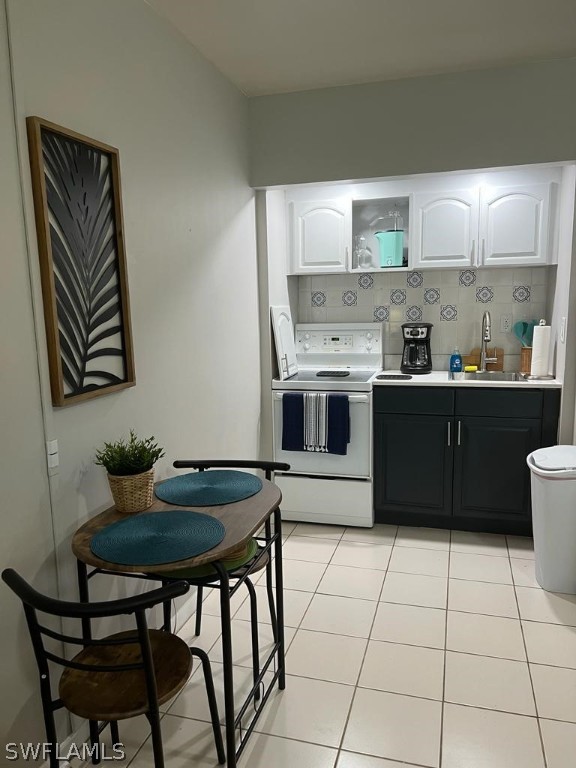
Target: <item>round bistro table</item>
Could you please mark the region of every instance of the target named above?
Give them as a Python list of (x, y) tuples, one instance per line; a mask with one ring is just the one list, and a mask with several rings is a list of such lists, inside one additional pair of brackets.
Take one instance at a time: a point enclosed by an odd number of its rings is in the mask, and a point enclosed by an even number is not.
[[(211, 563), (215, 570), (215, 580), (219, 581), (220, 591), (227, 764), (228, 768), (235, 768), (237, 760), (276, 682), (281, 690), (285, 688), (285, 665), (281, 522), (280, 509), (281, 493), (278, 487), (268, 480), (262, 480), (262, 490), (245, 500), (228, 504), (202, 507), (185, 507), (186, 509), (215, 517), (224, 524), (226, 531), (224, 539), (215, 547), (193, 558), (151, 566), (119, 564), (105, 561), (95, 555), (91, 549), (92, 538), (98, 531), (127, 516), (110, 507), (89, 520), (77, 530), (72, 539), (72, 550), (76, 558), (80, 601), (89, 602), (88, 580), (98, 572), (125, 576), (146, 574), (151, 578), (169, 570), (177, 579), (177, 571)], [(230, 598), (239, 586), (250, 574), (259, 560), (266, 557), (266, 587), (270, 597), (275, 597), (277, 635), (271, 651), (262, 665), (258, 680), (235, 715)], [(246, 545), (262, 528), (264, 533), (259, 539), (261, 545), (258, 556), (231, 588), (228, 572), (221, 561), (240, 547)], [(276, 670), (262, 696), (258, 696), (255, 717), (236, 744), (236, 730), (240, 727), (241, 719), (275, 658)], [(155, 498), (151, 507), (138, 515), (184, 508), (182, 505), (173, 505)], [(84, 638), (90, 639), (91, 631), (89, 621), (83, 623)]]

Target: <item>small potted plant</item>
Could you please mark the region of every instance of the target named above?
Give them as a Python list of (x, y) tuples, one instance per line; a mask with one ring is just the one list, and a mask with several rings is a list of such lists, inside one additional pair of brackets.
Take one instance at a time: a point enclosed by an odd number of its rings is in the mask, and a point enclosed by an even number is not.
[(105, 467), (108, 473), (108, 478), (115, 505), (119, 512), (128, 513), (135, 513), (149, 508), (153, 503), (154, 464), (164, 455), (164, 451), (155, 441), (154, 436), (140, 440), (134, 430), (130, 430), (130, 436), (127, 441), (123, 438), (111, 443), (105, 442), (104, 447), (96, 452), (95, 464)]

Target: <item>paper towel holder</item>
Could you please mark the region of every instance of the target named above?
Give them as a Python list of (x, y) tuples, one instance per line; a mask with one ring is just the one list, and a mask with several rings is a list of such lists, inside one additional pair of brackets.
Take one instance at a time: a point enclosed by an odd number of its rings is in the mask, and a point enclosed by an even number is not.
[[(530, 381), (549, 380), (554, 380), (555, 376), (551, 374), (534, 375), (530, 374), (523, 374), (525, 379)], [(545, 326), (546, 322), (544, 318), (539, 321), (539, 326)]]

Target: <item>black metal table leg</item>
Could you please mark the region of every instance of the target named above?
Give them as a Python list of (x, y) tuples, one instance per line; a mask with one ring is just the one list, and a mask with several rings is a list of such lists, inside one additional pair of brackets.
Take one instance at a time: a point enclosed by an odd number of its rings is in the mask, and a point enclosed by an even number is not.
[(220, 576), (220, 595), (222, 642), (225, 715), (226, 755), (228, 768), (236, 768), (235, 720), (234, 701), (233, 670), (232, 639), (230, 600), (230, 587), (228, 571), (218, 562), (214, 562), (214, 566)]
[[(259, 647), (258, 624), (257, 595), (254, 587), (249, 578), (246, 578), (245, 583), (249, 593), (250, 607), (251, 640), (252, 650), (253, 674), (254, 685), (256, 686), (260, 670), (259, 667)], [(255, 693), (255, 701), (258, 701), (260, 697), (259, 687)]]
[[(77, 573), (80, 602), (87, 603), (89, 602), (88, 578), (87, 567), (85, 563), (77, 559)], [(82, 633), (83, 639), (89, 640), (92, 636), (91, 633), (91, 624), (89, 619), (81, 619)]]
[(276, 534), (276, 538), (274, 545), (275, 582), (276, 594), (277, 641), (279, 645), (278, 650), (278, 673), (279, 671), (278, 683), (281, 690), (285, 689), (285, 649), (284, 626), (284, 608), (283, 585), (282, 554), (281, 519), (281, 513), (278, 507), (274, 512), (274, 527)]
[[(163, 629), (166, 633), (171, 631), (171, 601), (169, 600), (163, 603)], [(163, 587), (167, 585), (171, 582), (162, 578), (161, 583)]]
[[(274, 642), (278, 641), (276, 613), (274, 598), (273, 581), (272, 576), (273, 570), (271, 557), (269, 557), (266, 566), (266, 588), (273, 635)], [(270, 541), (272, 536), (270, 518), (268, 518), (265, 524), (265, 536), (267, 541)], [(281, 536), (281, 529), (279, 532), (276, 528), (276, 521), (275, 524), (275, 531)]]
[[(89, 603), (88, 573), (86, 564), (77, 558), (77, 572), (79, 595), (80, 602)], [(98, 752), (94, 752), (94, 757), (98, 756), (99, 763), (99, 750), (100, 752), (99, 739), (98, 722), (94, 721), (89, 721), (90, 737), (92, 746), (98, 742)], [(82, 634), (83, 640), (88, 641), (92, 639), (91, 626), (90, 619), (81, 618)]]

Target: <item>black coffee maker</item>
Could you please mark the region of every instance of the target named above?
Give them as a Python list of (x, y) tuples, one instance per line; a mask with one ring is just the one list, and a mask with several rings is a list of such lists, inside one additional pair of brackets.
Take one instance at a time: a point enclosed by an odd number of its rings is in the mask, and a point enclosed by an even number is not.
[(402, 330), (404, 345), (401, 365), (400, 369), (403, 373), (412, 374), (423, 374), (431, 372), (432, 368), (430, 341), (431, 331), (434, 324), (422, 322), (411, 322), (402, 324)]

